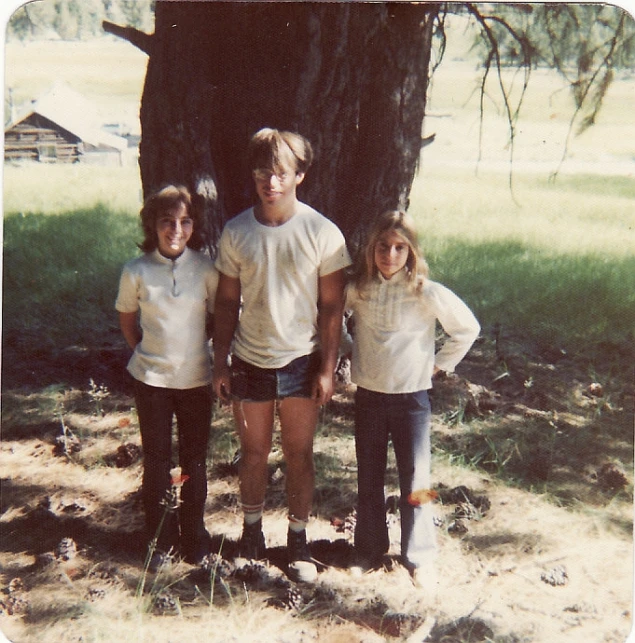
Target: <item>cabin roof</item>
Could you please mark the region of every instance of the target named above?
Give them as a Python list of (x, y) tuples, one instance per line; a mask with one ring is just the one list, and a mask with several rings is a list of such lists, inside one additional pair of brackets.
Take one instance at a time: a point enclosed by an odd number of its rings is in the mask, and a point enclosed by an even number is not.
[(35, 101), (19, 116), (5, 128), (5, 133), (34, 114), (39, 114), (77, 137), (82, 141), (96, 147), (108, 147), (121, 151), (126, 149), (128, 144), (126, 139), (103, 130), (99, 122), (98, 112), (95, 106), (82, 95), (64, 84), (58, 82), (50, 90)]

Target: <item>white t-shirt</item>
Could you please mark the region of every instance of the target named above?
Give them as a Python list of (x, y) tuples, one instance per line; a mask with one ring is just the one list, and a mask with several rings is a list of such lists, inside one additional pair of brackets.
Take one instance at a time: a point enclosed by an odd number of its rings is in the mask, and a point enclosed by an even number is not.
[(350, 265), (350, 259), (342, 233), (335, 224), (306, 204), (299, 202), (296, 214), (280, 226), (270, 227), (258, 222), (251, 207), (226, 223), (221, 237), (216, 268), (228, 277), (241, 279), (242, 310), (234, 340), (233, 352), (242, 359), (261, 368), (281, 368), (297, 358), (314, 352), (319, 346), (317, 317), (318, 279)]
[[(478, 335), (480, 328), (479, 323), (464, 302), (445, 286), (426, 279), (422, 292), (418, 293), (408, 288), (404, 270), (387, 280), (381, 275), (371, 283), (362, 298), (354, 285), (348, 285), (346, 309), (352, 311), (354, 323), (351, 377), (354, 383), (369, 390), (384, 393), (408, 393), (431, 388), (434, 365), (444, 371), (451, 372), (465, 355)], [(436, 320), (438, 320), (449, 337), (435, 356)]]
[(206, 313), (212, 313), (218, 281), (218, 274), (211, 259), (205, 254), (186, 248), (183, 254), (175, 260), (166, 258), (157, 250), (134, 259), (125, 265), (122, 272), (116, 306), (119, 312), (130, 313), (139, 311), (143, 339), (136, 347), (128, 365), (128, 370), (134, 378), (151, 386), (162, 388), (188, 389), (206, 385), (211, 382), (211, 370), (210, 353), (206, 332)]

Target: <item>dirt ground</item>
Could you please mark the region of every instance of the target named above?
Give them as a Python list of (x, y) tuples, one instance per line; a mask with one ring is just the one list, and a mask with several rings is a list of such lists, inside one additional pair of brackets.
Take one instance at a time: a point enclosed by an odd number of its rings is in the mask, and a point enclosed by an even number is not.
[[(284, 462), (274, 447), (264, 527), (268, 546), (268, 562), (252, 564), (234, 558), (241, 525), (229, 410), (218, 407), (213, 425), (207, 520), (216, 552), (204, 567), (195, 568), (182, 562), (151, 581), (143, 572), (139, 489), (141, 465), (136, 419), (123, 372), (126, 353), (114, 344), (91, 353), (50, 356), (30, 368), (5, 366), (3, 413), (0, 579), (0, 628), (13, 643), (32, 641), (120, 640), (131, 622), (130, 605), (144, 601), (144, 635), (137, 640), (173, 641), (201, 619), (202, 595), (213, 595), (216, 622), (231, 614), (233, 621), (205, 638), (216, 641), (494, 641), (507, 642), (626, 641), (632, 622), (632, 388), (619, 378), (606, 376), (603, 384), (589, 379), (584, 365), (565, 355), (535, 353), (500, 339), (496, 342), (481, 338), (457, 374), (438, 381), (434, 391), (434, 488), (438, 494), (435, 506), (439, 545), (438, 585), (434, 593), (417, 591), (399, 560), (399, 525), (393, 462), (387, 476), (387, 516), (393, 545), (381, 568), (356, 579), (350, 574), (355, 501), (355, 461), (352, 433), (352, 387), (342, 385), (321, 422), (315, 446), (318, 477), (310, 535), (320, 572), (316, 585), (294, 585), (285, 577), (285, 515)], [(241, 609), (258, 615), (257, 628), (245, 633)], [(113, 612), (120, 615), (106, 627), (97, 617)]]

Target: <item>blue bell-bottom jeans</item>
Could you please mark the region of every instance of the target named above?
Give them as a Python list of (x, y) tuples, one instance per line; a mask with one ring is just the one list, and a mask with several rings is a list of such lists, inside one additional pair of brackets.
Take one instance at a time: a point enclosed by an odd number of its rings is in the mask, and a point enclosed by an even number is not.
[[(211, 388), (206, 386), (183, 390), (153, 387), (135, 380), (135, 400), (140, 427), (143, 453), (143, 470), (142, 493), (148, 541), (154, 538), (159, 528), (158, 547), (159, 551), (180, 550), (184, 556), (194, 556), (208, 544), (209, 536), (204, 524), (204, 515), (207, 492), (206, 462), (212, 410)], [(188, 476), (181, 489), (181, 505), (178, 510), (166, 511), (165, 500), (171, 488), (170, 470), (173, 466), (172, 427), (174, 417), (176, 417), (178, 437), (178, 462), (182, 470), (182, 476)]]
[(405, 566), (412, 569), (430, 561), (437, 551), (431, 503), (413, 507), (407, 500), (413, 490), (430, 489), (431, 448), (430, 441), (431, 412), (427, 391), (402, 394), (384, 394), (357, 387), (355, 399), (355, 438), (358, 469), (358, 502), (355, 535), (355, 549), (360, 556), (374, 562), (389, 550), (390, 541), (386, 519), (385, 493), (384, 489), (389, 440), (393, 441), (400, 487), (401, 555)]

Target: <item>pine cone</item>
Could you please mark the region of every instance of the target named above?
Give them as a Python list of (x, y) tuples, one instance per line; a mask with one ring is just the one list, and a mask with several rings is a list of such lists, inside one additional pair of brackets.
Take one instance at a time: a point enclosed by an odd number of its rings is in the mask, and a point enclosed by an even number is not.
[(104, 588), (90, 587), (87, 591), (85, 596), (87, 601), (91, 602), (95, 602), (102, 599), (106, 597), (106, 592)]
[(444, 518), (438, 515), (434, 515), (433, 518), (433, 523), (435, 527), (442, 527), (445, 523)]
[(266, 579), (267, 575), (267, 571), (265, 565), (257, 561), (249, 560), (243, 565), (235, 569), (234, 577), (244, 582), (253, 583)]
[(231, 562), (216, 553), (209, 554), (211, 555), (206, 556), (201, 566), (204, 571), (210, 574), (213, 574), (215, 578), (227, 578), (236, 573), (236, 566)]
[(458, 504), (454, 512), (454, 517), (459, 519), (472, 520), (477, 520), (481, 518), (481, 513), (474, 505), (469, 502), (465, 502)]
[(79, 452), (81, 449), (81, 444), (78, 438), (71, 434), (63, 434), (56, 437), (53, 452), (54, 456), (70, 455)]
[(158, 615), (173, 614), (180, 614), (180, 606), (177, 598), (168, 591), (164, 591), (157, 595), (154, 603), (153, 612)]
[(27, 613), (29, 605), (26, 595), (26, 588), (23, 580), (19, 577), (14, 577), (9, 583), (7, 587), (2, 590), (2, 595), (0, 598), (0, 614), (5, 613), (8, 615), (18, 615)]
[(142, 456), (142, 452), (140, 447), (133, 443), (126, 443), (118, 447), (114, 460), (117, 467), (120, 468), (126, 468), (140, 460)]
[(621, 467), (614, 463), (605, 463), (597, 472), (597, 478), (599, 486), (604, 490), (608, 491), (613, 490), (619, 490), (625, 487), (629, 483), (624, 472)]
[(343, 531), (349, 540), (353, 540), (356, 527), (357, 518), (356, 514), (356, 510), (354, 510), (347, 515), (344, 521), (344, 526)]
[(67, 561), (71, 560), (75, 558), (77, 554), (77, 546), (74, 540), (69, 537), (64, 537), (60, 542), (57, 547), (56, 552), (56, 557), (60, 560)]
[(541, 575), (541, 580), (544, 582), (553, 586), (565, 586), (568, 582), (568, 574), (566, 568), (563, 566), (556, 566), (551, 570), (547, 572), (543, 572)]
[(291, 610), (298, 611), (302, 608), (304, 604), (304, 600), (300, 591), (295, 587), (289, 587), (281, 600), (282, 606), (285, 609)]
[(448, 527), (448, 533), (456, 535), (460, 535), (464, 534), (468, 532), (468, 528), (463, 519), (456, 519), (451, 522)]

